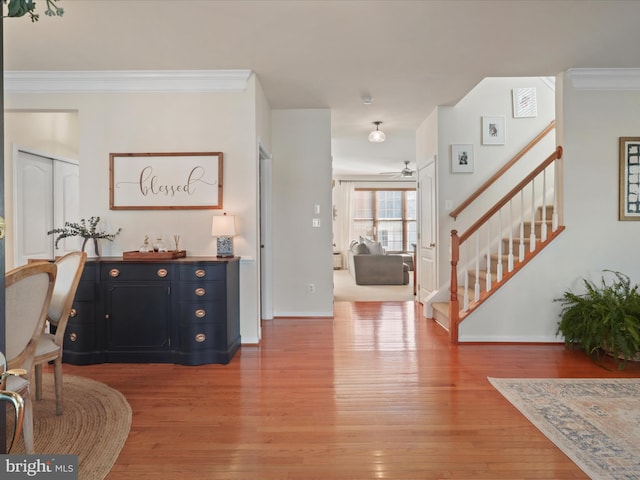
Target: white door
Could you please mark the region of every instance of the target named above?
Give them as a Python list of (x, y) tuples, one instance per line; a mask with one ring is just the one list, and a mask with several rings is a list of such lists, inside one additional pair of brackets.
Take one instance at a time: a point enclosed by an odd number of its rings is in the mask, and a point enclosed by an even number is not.
[(65, 221), (78, 221), (79, 188), (78, 165), (72, 163), (17, 150), (14, 165), (14, 266), (24, 265), (31, 258), (51, 259), (66, 252), (79, 249), (79, 239), (74, 238), (66, 239), (60, 242), (57, 250), (54, 250), (54, 236), (46, 233), (52, 229), (63, 226)]
[(418, 175), (418, 203), (420, 207), (420, 230), (418, 250), (418, 266), (419, 281), (418, 300), (423, 304), (428, 297), (437, 287), (437, 256), (436, 233), (436, 187), (435, 160), (419, 170)]

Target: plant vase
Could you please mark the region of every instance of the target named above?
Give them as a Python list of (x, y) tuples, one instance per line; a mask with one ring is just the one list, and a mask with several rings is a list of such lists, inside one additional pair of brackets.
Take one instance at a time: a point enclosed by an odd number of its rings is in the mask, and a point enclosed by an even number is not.
[[(84, 237), (82, 247), (82, 251), (83, 251), (87, 252), (87, 256), (92, 257), (90, 256), (100, 257), (100, 253), (98, 240), (97, 238), (89, 237)], [(92, 253), (86, 250), (87, 245), (88, 241), (90, 243), (89, 240), (92, 240), (93, 245), (94, 255), (90, 255)], [(90, 244), (89, 246), (90, 249)]]

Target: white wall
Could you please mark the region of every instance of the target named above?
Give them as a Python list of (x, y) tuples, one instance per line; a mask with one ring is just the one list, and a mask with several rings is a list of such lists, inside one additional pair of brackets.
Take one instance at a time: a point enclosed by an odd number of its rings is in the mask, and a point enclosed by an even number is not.
[[(122, 233), (112, 244), (103, 244), (103, 255), (120, 256), (123, 251), (138, 249), (147, 233), (151, 238), (160, 234), (167, 238), (179, 233), (188, 255), (214, 256), (216, 251), (215, 240), (211, 235), (211, 217), (222, 212), (211, 210), (151, 210), (141, 211), (109, 210), (109, 152), (159, 152), (218, 151), (224, 153), (223, 192), (224, 211), (236, 215), (239, 234), (235, 240), (235, 254), (244, 257), (241, 263), (241, 333), (243, 343), (256, 343), (259, 338), (257, 260), (257, 132), (256, 105), (265, 103), (263, 96), (256, 88), (256, 79), (252, 75), (243, 93), (83, 93), (5, 94), (5, 108), (12, 110), (57, 111), (77, 111), (79, 120), (78, 155), (80, 166), (80, 216), (86, 218), (95, 215), (103, 218), (106, 229), (114, 230), (122, 226)], [(268, 136), (268, 124), (262, 112), (261, 128)], [(5, 188), (5, 197), (12, 198), (10, 190)]]
[(562, 95), (557, 121), (562, 130), (564, 182), (564, 212), (566, 229), (559, 238), (541, 253), (541, 257), (531, 262), (503, 288), (503, 292), (491, 298), (468, 320), (461, 324), (459, 337), (463, 340), (485, 340), (494, 339), (533, 341), (554, 341), (561, 306), (555, 301), (567, 289), (583, 292), (582, 277), (599, 282), (603, 269), (617, 270), (629, 275), (634, 283), (640, 281), (640, 256), (636, 255), (639, 223), (618, 221), (618, 138), (622, 136), (638, 136), (638, 110), (640, 106), (640, 91), (621, 91), (577, 90), (568, 75), (564, 74), (557, 79)]
[[(331, 117), (329, 109), (301, 109), (297, 110), (272, 110), (273, 197), (274, 271), (274, 293), (273, 298), (274, 316), (331, 316), (333, 312), (332, 239), (331, 166)], [(320, 219), (320, 228), (312, 227), (312, 218)], [(309, 284), (315, 285), (315, 293), (309, 293)], [(319, 206), (320, 214), (315, 214), (315, 205)]]
[[(555, 93), (547, 83), (538, 78), (485, 78), (454, 107), (439, 107), (438, 112), (438, 198), (439, 239), (438, 243), (439, 285), (448, 287), (450, 274), (449, 252), (450, 232), (455, 228), (460, 234), (467, 228), (520, 180), (555, 149), (555, 136), (553, 131), (530, 152), (528, 156), (519, 161), (517, 169), (513, 169), (455, 220), (449, 216), (450, 210), (445, 208), (446, 201), (451, 201), (454, 209), (523, 148), (555, 118)], [(512, 118), (512, 88), (536, 87), (538, 106), (538, 116), (531, 118)], [(505, 145), (482, 145), (482, 116), (501, 116), (505, 118)], [(472, 144), (474, 153), (474, 173), (451, 173), (451, 144)]]

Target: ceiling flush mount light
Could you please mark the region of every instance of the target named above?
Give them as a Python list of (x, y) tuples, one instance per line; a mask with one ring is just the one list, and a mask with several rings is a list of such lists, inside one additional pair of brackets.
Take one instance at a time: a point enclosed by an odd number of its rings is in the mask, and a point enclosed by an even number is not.
[(372, 123), (376, 126), (376, 130), (375, 130), (370, 133), (368, 138), (370, 142), (374, 142), (378, 143), (380, 142), (384, 142), (386, 137), (384, 133), (385, 132), (380, 131), (379, 126), (383, 123), (380, 121), (376, 121)]

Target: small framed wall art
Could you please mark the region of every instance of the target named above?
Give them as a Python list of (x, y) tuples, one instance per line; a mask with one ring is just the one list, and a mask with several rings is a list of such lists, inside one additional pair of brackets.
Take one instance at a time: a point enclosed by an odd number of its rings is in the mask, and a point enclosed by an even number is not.
[(482, 141), (483, 145), (505, 145), (505, 117), (501, 116), (489, 117), (491, 116), (482, 116)]
[(624, 221), (633, 220), (637, 221), (640, 220), (640, 137), (619, 137), (619, 220)]
[(529, 88), (517, 88), (512, 90), (513, 100), (513, 114), (514, 118), (518, 118), (537, 117), (537, 106), (536, 87), (531, 87)]
[(452, 173), (473, 173), (474, 169), (474, 165), (473, 144), (451, 144), (451, 169)]

